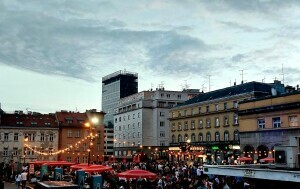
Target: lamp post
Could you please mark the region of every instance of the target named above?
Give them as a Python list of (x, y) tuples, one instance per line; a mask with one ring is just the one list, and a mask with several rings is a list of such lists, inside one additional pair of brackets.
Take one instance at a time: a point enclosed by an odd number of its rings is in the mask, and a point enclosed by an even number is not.
[[(93, 125), (97, 124), (98, 122), (98, 118), (95, 117), (91, 119), (91, 123), (89, 122), (85, 123), (85, 126), (88, 127), (89, 127), (89, 137), (88, 135), (89, 139), (89, 143), (88, 154), (88, 167), (90, 164), (90, 159), (91, 147), (93, 144), (92, 142), (94, 138), (92, 131), (92, 126)], [(92, 123), (92, 125), (90, 124)]]

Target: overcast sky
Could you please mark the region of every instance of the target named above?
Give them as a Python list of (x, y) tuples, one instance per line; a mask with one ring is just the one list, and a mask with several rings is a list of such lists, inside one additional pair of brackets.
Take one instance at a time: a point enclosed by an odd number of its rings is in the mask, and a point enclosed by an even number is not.
[(107, 1), (95, 0), (53, 0), (49, 1), (27, 0), (0, 0), (0, 104), (5, 111), (26, 110), (48, 113), (61, 110), (82, 111), (93, 108), (101, 109), (101, 85), (102, 77), (119, 70), (125, 70), (139, 73), (139, 91), (155, 88), (162, 82), (167, 90), (181, 90), (183, 85), (187, 84), (191, 88), (198, 88), (205, 92), (231, 86), (235, 80), (238, 84), (242, 81), (241, 71), (246, 82), (255, 81), (273, 82), (275, 78), (282, 80), (284, 75), (284, 84), (295, 86), (300, 83), (300, 0), (221, 0), (217, 1), (183, 0), (111, 0)]

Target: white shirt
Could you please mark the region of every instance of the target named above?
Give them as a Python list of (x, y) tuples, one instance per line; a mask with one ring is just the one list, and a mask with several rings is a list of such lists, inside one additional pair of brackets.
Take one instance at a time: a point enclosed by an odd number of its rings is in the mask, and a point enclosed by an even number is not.
[(27, 180), (27, 172), (22, 172), (21, 175), (21, 180), (24, 181), (22, 180)]

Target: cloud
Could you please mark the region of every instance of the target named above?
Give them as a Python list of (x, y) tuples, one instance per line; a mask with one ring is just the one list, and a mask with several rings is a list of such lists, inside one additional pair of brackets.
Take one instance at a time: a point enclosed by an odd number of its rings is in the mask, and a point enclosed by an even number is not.
[(234, 22), (227, 21), (225, 22), (226, 21), (221, 21), (220, 23), (228, 27), (233, 29), (237, 29), (241, 30), (245, 32), (261, 32), (265, 31), (265, 30), (254, 27), (249, 26), (247, 25)]

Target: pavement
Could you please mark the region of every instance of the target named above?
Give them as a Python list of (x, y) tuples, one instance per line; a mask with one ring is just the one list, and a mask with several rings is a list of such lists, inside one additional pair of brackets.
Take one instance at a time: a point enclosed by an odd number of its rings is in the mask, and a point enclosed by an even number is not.
[[(4, 182), (4, 189), (17, 189), (16, 184), (11, 182)], [(29, 184), (25, 187), (28, 189), (32, 189), (33, 188), (32, 185)], [(21, 189), (21, 185), (20, 188), (18, 189)]]

